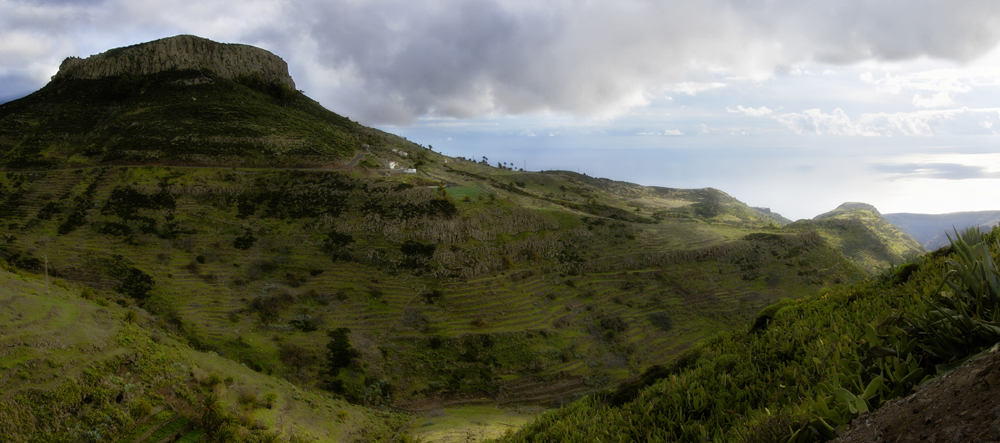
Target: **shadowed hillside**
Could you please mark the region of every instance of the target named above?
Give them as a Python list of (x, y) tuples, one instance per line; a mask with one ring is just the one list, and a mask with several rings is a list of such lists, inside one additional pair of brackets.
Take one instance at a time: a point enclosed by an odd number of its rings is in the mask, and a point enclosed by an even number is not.
[(801, 220), (786, 226), (790, 229), (816, 229), (833, 246), (841, 250), (844, 255), (870, 273), (875, 273), (892, 265), (896, 265), (913, 258), (926, 251), (917, 241), (887, 221), (874, 206), (862, 203), (845, 203), (834, 210), (820, 215), (811, 220)]

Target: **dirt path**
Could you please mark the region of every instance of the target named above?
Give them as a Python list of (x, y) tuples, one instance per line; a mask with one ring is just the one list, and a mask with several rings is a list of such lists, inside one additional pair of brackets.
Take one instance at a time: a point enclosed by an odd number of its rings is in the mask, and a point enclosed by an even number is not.
[(993, 351), (977, 357), (962, 367), (942, 376), (911, 396), (891, 401), (873, 413), (862, 415), (852, 422), (850, 428), (833, 442), (841, 443), (896, 442), (1000, 442), (1000, 353)]

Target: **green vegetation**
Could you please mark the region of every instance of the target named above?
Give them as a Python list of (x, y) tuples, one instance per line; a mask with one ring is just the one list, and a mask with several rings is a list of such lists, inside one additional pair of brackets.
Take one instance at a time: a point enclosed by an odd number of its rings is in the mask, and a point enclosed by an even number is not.
[[(320, 438), (327, 441), (369, 441), (389, 438), (405, 422), (402, 416), (374, 412), (340, 401), (305, 392), (286, 382), (263, 376), (216, 355), (194, 351), (185, 344), (184, 339), (161, 328), (163, 323), (143, 313), (132, 322), (118, 320), (135, 311), (113, 303), (102, 305), (79, 296), (83, 291), (59, 278), (46, 282), (43, 278), (4, 267), (0, 272), (0, 322), (6, 331), (0, 338), (0, 429), (6, 441), (45, 442), (93, 441), (158, 442), (175, 435), (182, 441), (205, 441), (206, 434), (228, 442), (272, 441), (269, 436), (282, 435), (297, 442)], [(247, 393), (235, 380), (271, 391), (266, 402), (246, 402)], [(275, 422), (273, 411), (280, 407), (288, 419)], [(333, 424), (328, 419), (330, 411), (340, 411), (341, 418)]]
[[(766, 420), (759, 407), (770, 408), (801, 431), (853, 415), (848, 403), (798, 401), (806, 380), (827, 380), (832, 342), (841, 360), (860, 356), (848, 325), (830, 326), (841, 335), (807, 337), (796, 315), (816, 321), (825, 314), (846, 323), (885, 311), (875, 293), (900, 290), (942, 265), (933, 259), (892, 268), (915, 254), (873, 209), (849, 207), (819, 220), (795, 223), (747, 205), (716, 189), (687, 190), (640, 186), (563, 171), (524, 172), (446, 156), (331, 113), (297, 91), (249, 75), (229, 81), (210, 71), (174, 71), (86, 80), (59, 78), (34, 94), (0, 106), (0, 256), (8, 272), (0, 273), (0, 300), (25, 317), (3, 318), (23, 327), (0, 339), (0, 424), (16, 428), (17, 440), (227, 441), (412, 439), (400, 431), (405, 419), (384, 410), (437, 411), (447, 406), (492, 404), (498, 408), (569, 405), (525, 431), (547, 436), (550, 417), (580, 420), (597, 410), (639, 418), (658, 436), (722, 438)], [(909, 383), (913, 367), (928, 371), (928, 356), (903, 357), (904, 382), (892, 378), (874, 357), (822, 392), (870, 409)], [(925, 330), (942, 341), (955, 329), (990, 337), (991, 325), (942, 321), (940, 317), (993, 315), (971, 301), (940, 301)], [(901, 355), (913, 341), (875, 327), (878, 345)], [(623, 419), (607, 415), (575, 430), (615, 430)], [(844, 286), (884, 267), (893, 277), (848, 289)], [(757, 389), (714, 396), (706, 388), (741, 384)], [(52, 280), (56, 296), (40, 296), (43, 282)], [(492, 435), (501, 428), (483, 425), (468, 431)], [(916, 313), (890, 325), (895, 328), (921, 317)], [(417, 174), (390, 172), (390, 162)], [(830, 304), (867, 310), (854, 315)], [(745, 363), (737, 351), (762, 357)], [(821, 291), (828, 299), (800, 301)], [(635, 408), (662, 404), (655, 412)]]
[(502, 441), (747, 441), (819, 441), (834, 437), (837, 429), (861, 413), (873, 410), (888, 400), (908, 394), (921, 383), (997, 342), (994, 314), (1000, 306), (995, 291), (1000, 272), (993, 259), (1000, 251), (1000, 229), (984, 235), (977, 230), (966, 232), (952, 242), (954, 253), (923, 256), (917, 262), (855, 284), (835, 287), (821, 291), (819, 297), (783, 302), (763, 310), (750, 328), (722, 334), (703, 344), (695, 362), (680, 360), (674, 370), (652, 367), (637, 385), (646, 386), (636, 395), (636, 383), (621, 385), (617, 391), (591, 397), (545, 415)]

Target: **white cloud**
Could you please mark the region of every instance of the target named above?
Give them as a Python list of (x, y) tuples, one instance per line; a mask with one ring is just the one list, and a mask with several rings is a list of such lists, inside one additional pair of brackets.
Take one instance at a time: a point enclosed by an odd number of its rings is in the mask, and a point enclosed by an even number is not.
[(760, 117), (770, 115), (774, 112), (763, 105), (759, 108), (745, 107), (739, 104), (735, 110), (728, 107), (725, 108), (728, 113), (741, 113), (748, 116), (755, 117)]
[(811, 109), (796, 113), (790, 113), (779, 115), (774, 118), (797, 134), (852, 136), (891, 136), (896, 135), (925, 137), (935, 135), (931, 125), (955, 119), (959, 116), (963, 116), (978, 120), (984, 114), (997, 114), (1000, 108), (964, 108), (944, 110), (928, 110), (909, 112), (885, 113), (864, 113), (854, 122), (842, 109), (838, 108), (827, 114), (818, 109)]
[(665, 89), (673, 92), (686, 94), (692, 96), (702, 92), (723, 88), (727, 86), (727, 83), (715, 82), (707, 82), (703, 83), (699, 82), (683, 82), (667, 86)]
[(679, 136), (684, 134), (680, 130), (676, 129), (666, 129), (662, 132), (640, 132), (636, 135), (645, 136)]
[(919, 93), (914, 95), (912, 102), (915, 107), (920, 108), (938, 108), (954, 106), (954, 103), (948, 91), (942, 91), (926, 98)]

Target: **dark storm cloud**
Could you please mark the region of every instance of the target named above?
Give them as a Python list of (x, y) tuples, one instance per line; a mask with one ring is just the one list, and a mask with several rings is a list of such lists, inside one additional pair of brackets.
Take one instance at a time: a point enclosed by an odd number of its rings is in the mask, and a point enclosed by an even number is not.
[(707, 79), (713, 74), (761, 76), (798, 63), (813, 61), (849, 63), (865, 60), (894, 60), (925, 56), (966, 61), (995, 46), (1000, 36), (1000, 9), (993, 1), (816, 1), (790, 0), (756, 1), (725, 0), (703, 1), (514, 2), (494, 1), (384, 1), (297, 2), (287, 10), (294, 20), (304, 21), (298, 37), (315, 43), (317, 63), (355, 79), (354, 86), (343, 86), (333, 93), (337, 101), (356, 103), (363, 119), (401, 124), (421, 115), (433, 114), (453, 117), (545, 111), (596, 114), (642, 103), (645, 96), (661, 92), (665, 83)]
[(908, 164), (883, 164), (874, 166), (876, 171), (884, 173), (892, 174), (894, 179), (907, 178), (921, 178), (955, 180), (978, 179), (993, 179), (1000, 178), (1000, 173), (988, 171), (985, 167), (972, 165), (949, 163), (912, 163)]
[(115, 47), (182, 33), (195, 34), (221, 41), (248, 43), (268, 48), (288, 61), (298, 82), (329, 106), (370, 123), (405, 123), (424, 115), (462, 117), (555, 111), (583, 115), (607, 115), (643, 104), (681, 82), (693, 85), (723, 81), (727, 77), (762, 78), (808, 62), (850, 63), (865, 60), (896, 60), (925, 56), (963, 61), (971, 59), (994, 47), (1000, 37), (1000, 9), (993, 0), (702, 0), (558, 0), (541, 2), (512, 0), (312, 0), (290, 1), (248, 0), (235, 7), (232, 2), (163, 0), (136, 2), (124, 0), (0, 0), (0, 75), (40, 80), (42, 68), (23, 69), (24, 60), (45, 60), (52, 70), (66, 55), (84, 56)]

